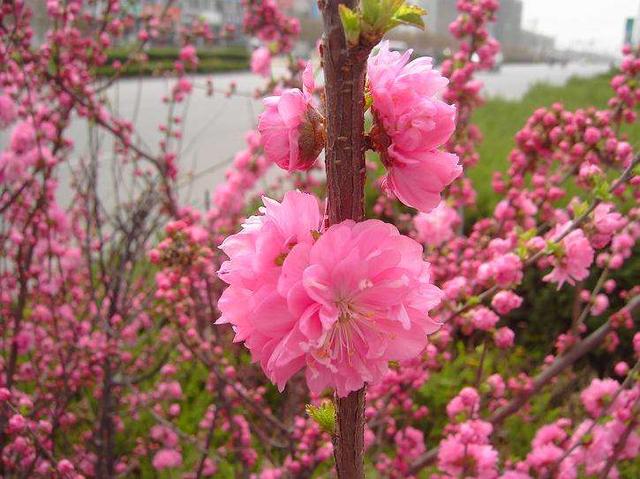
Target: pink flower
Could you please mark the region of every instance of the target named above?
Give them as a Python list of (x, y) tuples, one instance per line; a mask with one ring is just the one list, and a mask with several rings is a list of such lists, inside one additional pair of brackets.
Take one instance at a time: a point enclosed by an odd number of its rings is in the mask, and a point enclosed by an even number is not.
[(454, 237), (455, 233), (454, 229), (460, 224), (460, 218), (456, 210), (442, 202), (438, 206), (428, 213), (419, 213), (412, 219), (417, 232), (417, 239), (422, 243), (433, 246), (439, 246)]
[(7, 389), (8, 388), (0, 387), (0, 401), (8, 401), (11, 397), (11, 392)]
[(411, 49), (403, 54), (390, 51), (387, 41), (381, 43), (378, 52), (369, 58), (367, 72), (372, 99), (375, 124), (371, 134), (375, 149), (381, 153), (381, 159), (388, 171), (383, 183), (402, 202), (426, 213), (438, 205), (442, 190), (462, 173), (457, 155), (435, 151), (449, 139), (455, 128), (455, 108), (434, 97), (447, 85), (448, 80), (432, 68), (432, 58), (425, 57), (409, 62)]
[(15, 119), (17, 115), (17, 110), (16, 106), (11, 97), (5, 94), (0, 94), (0, 128), (4, 128), (10, 125)]
[(410, 426), (409, 426), (395, 434), (394, 441), (398, 449), (402, 454), (405, 459), (411, 460), (415, 459), (425, 452), (424, 437), (423, 432)]
[(174, 86), (172, 91), (174, 99), (179, 102), (184, 100), (186, 96), (190, 94), (193, 90), (193, 86), (190, 80), (185, 77), (181, 77)]
[(400, 234), (395, 226), (376, 220), (370, 220), (360, 223), (347, 221), (329, 228), (312, 247), (303, 244), (295, 247), (285, 261), (278, 287), (281, 294), (286, 294), (290, 311), (299, 318), (297, 327), (276, 351), (270, 365), (281, 389), (291, 374), (280, 375), (278, 369), (287, 367), (288, 362), (295, 361), (295, 351), (305, 361), (307, 383), (312, 392), (319, 393), (326, 387), (335, 387), (339, 396), (344, 396), (368, 383), (377, 383), (388, 370), (388, 362), (415, 358), (426, 347), (427, 337), (441, 326), (427, 315), (440, 301), (441, 291), (430, 283), (430, 265), (422, 260), (422, 248), (417, 242)]
[(428, 212), (438, 205), (441, 199), (440, 195), (444, 188), (460, 175), (462, 170), (458, 163), (458, 157), (454, 154), (438, 151), (420, 152), (411, 163), (390, 162), (384, 159), (388, 172), (384, 178), (382, 185), (384, 189), (392, 193), (404, 204), (424, 212)]
[(388, 370), (388, 361), (411, 359), (423, 351), (428, 335), (441, 326), (428, 316), (428, 311), (439, 303), (441, 291), (430, 283), (429, 264), (422, 260), (422, 247), (412, 239), (401, 235), (394, 226), (375, 220), (358, 223), (347, 221), (331, 227), (317, 239), (321, 218), (314, 197), (291, 191), (281, 204), (265, 199), (264, 216), (251, 218), (239, 234), (229, 237), (220, 247), (232, 258), (221, 267), (220, 277), (230, 285), (218, 301), (222, 316), (217, 323), (231, 323), (236, 333), (235, 341), (244, 341), (269, 378), (282, 390), (290, 377), (305, 366), (307, 382), (312, 392), (319, 393), (326, 387), (335, 387), (340, 397), (360, 388), (366, 383), (377, 383)]
[[(558, 283), (558, 290), (566, 282), (574, 286), (576, 280), (582, 280), (589, 276), (589, 270), (594, 258), (594, 251), (581, 229), (576, 229), (563, 238), (561, 242), (562, 249), (550, 259), (555, 268), (543, 278), (544, 281)], [(556, 227), (552, 238), (561, 233), (562, 230), (568, 226), (568, 222), (567, 224)]]
[(73, 465), (70, 461), (66, 459), (61, 459), (63, 460), (58, 461), (57, 467), (58, 471), (64, 475), (70, 475), (75, 469)]
[(20, 414), (13, 414), (10, 418), (8, 422), (9, 430), (11, 432), (19, 432), (23, 430), (26, 426), (26, 419)]
[(180, 50), (179, 57), (181, 61), (191, 65), (191, 66), (195, 66), (198, 64), (198, 60), (196, 48), (192, 45), (186, 45)]
[(453, 300), (457, 299), (461, 294), (465, 292), (468, 283), (467, 279), (462, 276), (456, 276), (442, 285), (444, 294), (446, 299)]
[(614, 205), (607, 203), (601, 203), (594, 209), (594, 224), (599, 232), (603, 234), (612, 234), (617, 232), (627, 224), (627, 220), (619, 213), (610, 211), (614, 208)]
[(497, 256), (490, 261), (480, 265), (477, 276), (480, 281), (485, 282), (494, 281), (498, 286), (507, 287), (511, 285), (520, 283), (523, 277), (522, 268), (522, 263), (519, 257), (513, 253), (508, 253)]
[(153, 467), (157, 470), (167, 469), (172, 468), (179, 467), (182, 463), (182, 455), (178, 451), (171, 449), (160, 449), (154, 456), (152, 463)]
[(594, 418), (599, 416), (604, 408), (610, 403), (613, 396), (621, 385), (618, 382), (612, 379), (604, 379), (602, 380), (595, 378), (587, 388), (582, 391), (580, 397), (587, 412)]
[(462, 414), (463, 414), (465, 420), (472, 417), (477, 413), (480, 403), (480, 397), (476, 389), (470, 387), (466, 387), (461, 390), (459, 394), (452, 399), (448, 404), (446, 410), (447, 410), (447, 414), (451, 420), (454, 420)]
[(597, 295), (593, 300), (593, 303), (590, 311), (593, 316), (598, 316), (602, 314), (609, 306), (609, 300), (606, 295), (601, 293)]
[(614, 370), (615, 374), (618, 376), (622, 377), (626, 376), (629, 370), (629, 366), (626, 362), (622, 361), (620, 361), (615, 365)]
[(568, 435), (565, 429), (571, 425), (571, 422), (566, 419), (562, 418), (553, 423), (542, 426), (536, 433), (532, 442), (532, 447), (535, 448), (548, 444), (560, 445), (567, 439)]
[(435, 98), (438, 93), (442, 91), (449, 81), (433, 68), (433, 60), (426, 56), (409, 62), (413, 50), (408, 50), (403, 54), (389, 50), (389, 41), (382, 41), (377, 52), (369, 58), (367, 68), (369, 86), (373, 101), (374, 112), (382, 123), (386, 133), (392, 138), (395, 149), (400, 156), (415, 151), (429, 151), (443, 145), (449, 138), (455, 129), (455, 107), (447, 104)]
[(473, 322), (473, 324), (477, 329), (487, 331), (491, 330), (499, 320), (499, 317), (492, 311), (490, 309), (483, 306), (481, 306), (474, 309), (470, 312)]
[(531, 479), (530, 475), (523, 472), (516, 471), (514, 470), (508, 470), (510, 471), (506, 471), (501, 475), (500, 475), (499, 479)]
[(295, 318), (288, 313), (286, 299), (277, 292), (277, 285), (285, 258), (296, 244), (311, 244), (314, 236), (320, 229), (322, 219), (317, 200), (311, 195), (295, 191), (288, 191), (281, 203), (268, 198), (263, 198), (264, 207), (260, 210), (262, 215), (250, 217), (242, 227), (242, 231), (227, 238), (220, 247), (231, 258), (223, 263), (219, 271), (220, 278), (231, 286), (223, 292), (218, 304), (221, 314), (216, 324), (232, 324), (236, 342), (243, 341), (252, 354), (253, 360), (259, 362), (265, 371), (273, 351), (286, 333), (294, 326)]
[(495, 311), (502, 315), (506, 315), (511, 311), (520, 307), (523, 301), (522, 297), (519, 296), (511, 291), (500, 291), (494, 296), (492, 300), (491, 305)]
[(498, 374), (493, 374), (487, 378), (487, 384), (490, 386), (492, 395), (493, 397), (500, 398), (504, 396), (505, 391), (506, 387), (503, 378)]
[(314, 106), (313, 98), (310, 92), (314, 90), (313, 76), (309, 63), (303, 75), (303, 92), (296, 88), (283, 91), (281, 95), (264, 98), (265, 111), (259, 117), (258, 129), (261, 135), (261, 140), (266, 157), (288, 171), (307, 170), (312, 166), (324, 146), (324, 120)]
[(497, 347), (501, 349), (508, 349), (512, 347), (514, 343), (515, 333), (510, 328), (506, 327), (502, 327), (495, 331), (494, 340)]
[(251, 63), (250, 61), (251, 71), (254, 73), (262, 76), (266, 78), (271, 75), (271, 54), (268, 48), (264, 47), (261, 47), (254, 50), (251, 56)]
[(593, 223), (596, 229), (596, 232), (591, 239), (592, 243), (595, 248), (602, 248), (608, 244), (613, 234), (618, 232), (627, 224), (627, 220), (619, 213), (610, 211), (614, 208), (614, 205), (607, 203), (600, 203), (595, 209), (593, 214), (594, 218)]
[(548, 472), (548, 468), (555, 466), (555, 465), (564, 452), (561, 448), (552, 444), (545, 444), (533, 449), (527, 456), (526, 463), (536, 470), (540, 470), (543, 474), (541, 476), (545, 476), (544, 472)]
[(11, 150), (17, 154), (24, 154), (36, 147), (36, 133), (34, 127), (28, 122), (23, 122), (18, 124), (17, 124), (12, 133), (10, 142)]
[(584, 136), (584, 140), (587, 144), (591, 145), (595, 145), (600, 139), (601, 138), (601, 134), (599, 130), (597, 128), (593, 127), (588, 127), (585, 131)]
[(438, 468), (453, 477), (466, 477), (480, 479), (494, 479), (498, 476), (496, 469), (498, 454), (496, 450), (489, 444), (488, 437), (492, 430), (491, 424), (481, 421), (468, 421), (458, 426), (458, 432), (451, 434), (441, 441), (438, 453)]

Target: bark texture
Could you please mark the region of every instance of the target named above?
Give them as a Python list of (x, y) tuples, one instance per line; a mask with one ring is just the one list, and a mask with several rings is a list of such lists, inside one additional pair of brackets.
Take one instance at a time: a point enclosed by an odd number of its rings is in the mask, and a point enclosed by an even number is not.
[[(335, 224), (348, 219), (361, 221), (364, 217), (365, 152), (366, 146), (364, 131), (364, 93), (367, 58), (371, 50), (370, 45), (347, 46), (337, 7), (341, 3), (352, 9), (357, 6), (356, 0), (321, 0), (319, 4), (324, 20), (324, 35), (322, 47), (322, 57), (325, 81), (327, 135), (325, 153), (327, 176), (328, 224)], [(364, 479), (364, 415), (365, 387), (343, 398), (336, 397), (337, 429), (333, 439), (337, 473), (340, 479)]]
[(362, 220), (364, 215), (365, 150), (364, 127), (364, 90), (367, 58), (371, 49), (366, 46), (347, 47), (338, 11), (338, 4), (342, 3), (351, 8), (357, 3), (352, 0), (341, 2), (334, 0), (328, 0), (321, 4), (324, 20), (324, 34), (322, 54), (325, 82), (327, 132), (325, 152), (327, 175), (328, 216), (330, 225), (347, 219)]

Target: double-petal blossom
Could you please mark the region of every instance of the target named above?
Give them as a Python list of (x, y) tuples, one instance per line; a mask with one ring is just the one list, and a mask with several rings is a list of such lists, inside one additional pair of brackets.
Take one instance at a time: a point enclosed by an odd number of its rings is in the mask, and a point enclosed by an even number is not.
[(439, 204), (441, 191), (463, 172), (456, 155), (438, 150), (451, 136), (455, 129), (455, 107), (440, 100), (438, 96), (449, 81), (433, 69), (432, 58), (422, 57), (410, 62), (411, 49), (402, 54), (390, 50), (387, 41), (381, 43), (376, 54), (369, 58), (367, 72), (375, 124), (372, 131), (373, 146), (380, 152), (382, 161), (388, 172), (383, 181), (383, 185), (405, 204), (427, 213)]
[(263, 101), (266, 110), (259, 117), (258, 127), (265, 156), (282, 168), (291, 171), (305, 171), (312, 167), (324, 146), (325, 135), (324, 130), (324, 119), (315, 107), (315, 100), (312, 94), (315, 87), (310, 63), (303, 73), (303, 90), (295, 88), (285, 90), (279, 95), (267, 97)]
[[(302, 202), (303, 193), (290, 192), (282, 204), (266, 202), (265, 217), (254, 217), (242, 232), (229, 238), (221, 247), (231, 258), (221, 269), (221, 278), (230, 284), (219, 303), (222, 316), (218, 323), (231, 323), (236, 333), (235, 341), (244, 341), (269, 378), (282, 390), (292, 375), (304, 368), (309, 389), (316, 394), (328, 387), (335, 388), (339, 396), (344, 396), (368, 383), (377, 383), (388, 370), (388, 362), (408, 360), (420, 354), (427, 344), (427, 335), (436, 331), (441, 325), (427, 314), (439, 304), (442, 292), (430, 282), (430, 265), (422, 259), (423, 249), (416, 241), (400, 234), (395, 226), (376, 220), (369, 220), (359, 223), (349, 220), (319, 232), (317, 204), (313, 222), (303, 221), (301, 211), (290, 207), (295, 202)], [(271, 209), (278, 209), (284, 215), (273, 215)]]

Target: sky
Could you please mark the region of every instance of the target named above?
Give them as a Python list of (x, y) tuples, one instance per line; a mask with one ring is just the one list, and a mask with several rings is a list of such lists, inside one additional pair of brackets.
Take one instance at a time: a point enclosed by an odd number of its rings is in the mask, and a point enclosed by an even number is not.
[(619, 53), (624, 33), (625, 18), (630, 17), (637, 17), (640, 10), (640, 0), (522, 0), (523, 6), (523, 27), (537, 32), (554, 36), (556, 40), (556, 46), (560, 48), (572, 48), (610, 54)]

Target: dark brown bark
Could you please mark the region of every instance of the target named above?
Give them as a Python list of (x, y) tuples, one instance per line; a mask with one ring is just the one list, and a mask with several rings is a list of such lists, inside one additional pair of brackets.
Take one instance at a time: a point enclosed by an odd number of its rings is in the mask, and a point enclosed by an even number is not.
[(321, 3), (324, 19), (324, 35), (322, 53), (325, 81), (327, 136), (325, 152), (327, 175), (327, 190), (329, 223), (334, 224), (347, 219), (362, 220), (364, 215), (365, 150), (364, 127), (364, 94), (366, 63), (370, 48), (366, 46), (347, 47), (338, 11), (338, 5), (342, 3), (352, 8), (356, 2), (352, 0), (340, 2), (336, 0), (328, 0)]
[[(322, 55), (325, 81), (326, 119), (327, 134), (325, 152), (327, 176), (328, 222), (334, 224), (350, 219), (360, 222), (364, 217), (365, 153), (366, 145), (364, 133), (364, 96), (366, 61), (371, 49), (370, 45), (347, 46), (337, 7), (341, 3), (352, 9), (357, 6), (356, 0), (321, 0), (319, 4), (324, 17), (324, 32)], [(340, 479), (364, 479), (364, 408), (365, 388), (342, 398), (336, 398), (337, 429), (333, 439), (337, 473)]]
[(334, 452), (338, 479), (357, 479), (364, 478), (364, 423), (365, 387), (342, 398), (336, 397), (337, 427), (333, 438)]

